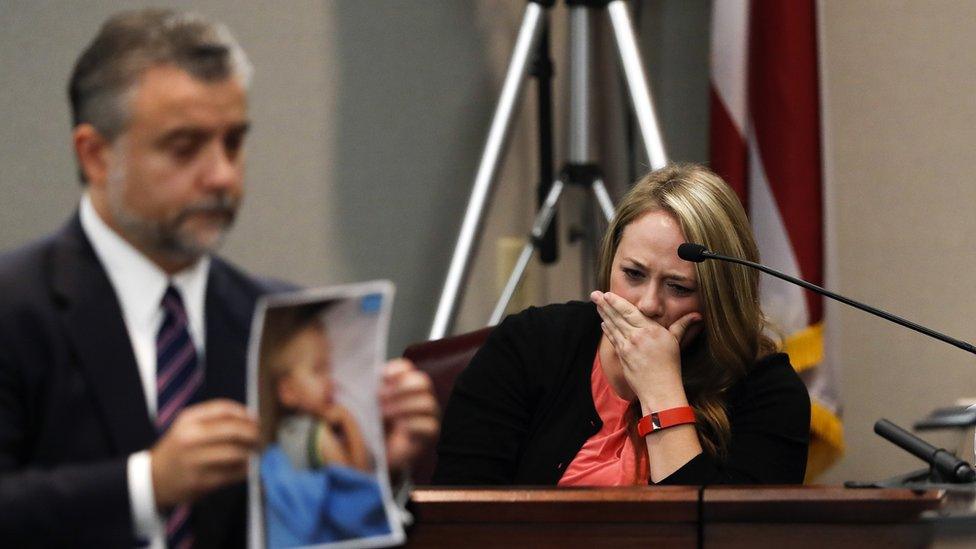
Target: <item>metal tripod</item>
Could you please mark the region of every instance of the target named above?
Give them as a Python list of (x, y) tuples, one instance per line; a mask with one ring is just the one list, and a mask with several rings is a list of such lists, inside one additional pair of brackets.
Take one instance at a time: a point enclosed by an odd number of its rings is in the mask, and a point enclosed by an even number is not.
[[(589, 77), (591, 44), (588, 9), (605, 8), (610, 18), (614, 38), (632, 106), (651, 167), (657, 170), (667, 163), (657, 120), (625, 0), (566, 0), (570, 14), (570, 58), (569, 133), (567, 161), (559, 173), (535, 218), (529, 239), (520, 255), (489, 321), (490, 326), (499, 322), (555, 212), (559, 200), (566, 185), (578, 185), (590, 188), (605, 218), (609, 221), (613, 214), (613, 205), (605, 186), (602, 173), (592, 157), (589, 128), (590, 84)], [(460, 296), (460, 289), (467, 277), (474, 248), (486, 206), (509, 134), (520, 93), (528, 74), (531, 53), (535, 50), (554, 0), (531, 0), (526, 7), (474, 181), (473, 187), (429, 336), (431, 340), (446, 336), (454, 320)]]

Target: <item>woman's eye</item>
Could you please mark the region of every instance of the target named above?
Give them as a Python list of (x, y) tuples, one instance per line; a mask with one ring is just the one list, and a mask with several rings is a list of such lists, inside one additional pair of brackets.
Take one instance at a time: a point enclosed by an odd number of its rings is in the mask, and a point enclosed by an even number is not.
[(635, 280), (639, 280), (643, 278), (643, 273), (635, 269), (623, 268), (622, 270), (625, 275), (628, 279)]
[(693, 293), (692, 289), (681, 285), (672, 283), (668, 285), (676, 295), (684, 296)]

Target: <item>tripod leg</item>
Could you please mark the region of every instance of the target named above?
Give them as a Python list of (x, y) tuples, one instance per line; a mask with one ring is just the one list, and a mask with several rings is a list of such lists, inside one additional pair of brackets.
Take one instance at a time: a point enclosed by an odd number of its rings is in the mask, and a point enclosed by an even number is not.
[(590, 70), (592, 45), (590, 35), (590, 9), (580, 5), (569, 5), (570, 27), (569, 74), (569, 111), (567, 149), (567, 161), (576, 164), (585, 164), (593, 161), (590, 144), (590, 112), (591, 92)]
[(625, 0), (612, 0), (607, 6), (621, 63), (625, 76), (632, 105), (640, 130), (650, 164), (653, 169), (659, 169), (665, 166), (667, 162), (663, 141), (643, 67)]
[(592, 190), (596, 199), (605, 218), (608, 223), (612, 220), (614, 213), (614, 207), (608, 192), (602, 179), (595, 179), (592, 184)]
[(540, 36), (546, 9), (536, 2), (528, 2), (503, 86), (474, 181), (473, 187), (443, 289), (440, 296), (429, 338), (438, 339), (446, 336), (455, 315), (462, 285), (467, 276), (471, 258), (487, 201), (500, 161), (500, 157), (505, 147), (520, 92), (528, 72), (532, 52)]
[(549, 193), (543, 205), (538, 212), (534, 221), (529, 240), (524, 246), (502, 293), (492, 313), (488, 325), (493, 326), (499, 323), (524, 274), (535, 248), (542, 239), (555, 213), (557, 204), (565, 184), (560, 180), (556, 180), (553, 184)]

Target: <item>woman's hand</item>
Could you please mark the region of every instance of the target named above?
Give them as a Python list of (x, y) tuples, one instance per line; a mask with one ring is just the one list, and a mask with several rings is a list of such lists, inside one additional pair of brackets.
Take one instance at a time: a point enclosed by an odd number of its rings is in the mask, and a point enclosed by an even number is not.
[(612, 346), (620, 362), (625, 379), (640, 401), (645, 413), (688, 404), (681, 380), (681, 368), (680, 357), (681, 343), (694, 335), (688, 328), (701, 321), (701, 314), (697, 312), (687, 313), (666, 328), (644, 316), (633, 304), (613, 293), (595, 291), (590, 295), (603, 321), (601, 326), (607, 339)]

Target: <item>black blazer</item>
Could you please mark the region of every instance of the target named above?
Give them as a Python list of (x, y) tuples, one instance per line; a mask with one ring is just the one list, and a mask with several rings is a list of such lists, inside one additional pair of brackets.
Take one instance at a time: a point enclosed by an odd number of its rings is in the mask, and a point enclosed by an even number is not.
[[(127, 456), (151, 446), (157, 437), (148, 413), (136, 363), (117, 298), (76, 214), (60, 231), (43, 240), (0, 257), (0, 544), (107, 546), (133, 546), (126, 471)], [(262, 286), (216, 257), (211, 263), (205, 299), (206, 372), (201, 399), (223, 398), (244, 402), (246, 349), (251, 317)], [(194, 505), (193, 526), (200, 547), (244, 545), (246, 494), (241, 484), (212, 494)]]
[[(602, 428), (602, 422), (594, 406), (590, 382), (593, 362), (601, 336), (599, 316), (593, 303), (573, 302), (525, 310), (509, 317), (495, 329), (457, 381), (445, 411), (438, 449), (438, 462), (432, 481), (437, 484), (488, 485), (494, 484), (555, 485), (585, 442)], [(797, 484), (804, 480), (811, 406), (806, 388), (783, 353), (775, 353), (760, 360), (725, 394), (732, 435), (728, 458), (720, 461), (702, 453), (666, 478), (660, 484)], [(704, 352), (704, 347), (693, 345), (689, 352)]]

